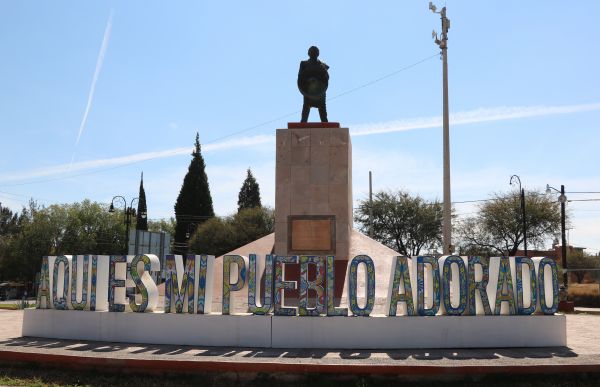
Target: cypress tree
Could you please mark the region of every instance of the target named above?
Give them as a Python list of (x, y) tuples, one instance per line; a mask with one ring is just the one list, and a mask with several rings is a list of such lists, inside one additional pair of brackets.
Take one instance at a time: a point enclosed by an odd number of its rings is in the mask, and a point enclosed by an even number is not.
[(259, 186), (251, 172), (252, 171), (248, 168), (247, 172), (247, 176), (243, 183), (238, 196), (238, 212), (246, 208), (250, 208), (261, 207), (260, 193)]
[(184, 178), (180, 192), (175, 205), (176, 226), (175, 235), (175, 251), (182, 253), (187, 250), (187, 239), (186, 234), (190, 225), (194, 224), (198, 226), (214, 215), (213, 205), (207, 177), (205, 170), (205, 163), (201, 154), (201, 150), (198, 133), (196, 133), (195, 148), (192, 154), (192, 159), (189, 166), (188, 171)]
[(136, 230), (141, 230), (146, 231), (148, 230), (147, 217), (147, 211), (146, 198), (145, 191), (143, 185), (143, 173), (142, 171), (139, 192), (138, 199), (138, 203), (136, 223)]

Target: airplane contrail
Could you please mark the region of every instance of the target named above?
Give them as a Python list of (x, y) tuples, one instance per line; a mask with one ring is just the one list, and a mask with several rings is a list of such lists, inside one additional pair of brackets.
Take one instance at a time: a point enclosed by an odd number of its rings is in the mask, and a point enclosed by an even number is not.
[[(540, 117), (600, 110), (600, 103), (596, 102), (587, 104), (548, 106), (543, 105), (527, 106), (517, 106), (507, 107), (507, 106), (488, 108), (480, 108), (462, 112), (458, 112), (450, 114), (450, 126), (499, 121), (533, 117)], [(368, 123), (355, 126), (351, 134), (354, 136), (361, 136), (430, 128), (442, 127), (442, 116), (433, 116), (431, 117), (414, 118), (376, 123)]]
[[(70, 164), (63, 164), (30, 170), (17, 171), (10, 173), (0, 173), (0, 183), (19, 181), (27, 179), (55, 176), (63, 176), (71, 172), (91, 171), (100, 168), (110, 168), (154, 159), (174, 157), (187, 154), (191, 151), (191, 147), (180, 147), (161, 151), (145, 152), (102, 159), (84, 161)], [(600, 111), (600, 101), (586, 104), (548, 106), (544, 105), (480, 108), (451, 114), (450, 119), (451, 127), (479, 123), (510, 120), (523, 118), (540, 117), (596, 111)], [(352, 136), (367, 136), (395, 132), (442, 127), (442, 116), (431, 116), (429, 117), (413, 118), (401, 120), (353, 125)], [(209, 144), (202, 147), (203, 152), (220, 151), (239, 148), (244, 148), (275, 142), (275, 135), (255, 135), (257, 136), (241, 137)]]
[[(113, 10), (111, 9), (105, 30), (100, 50), (98, 56), (89, 92), (87, 102), (79, 129), (77, 138), (75, 144), (75, 148), (78, 145), (82, 134), (85, 128), (93, 100), (96, 85), (104, 60), (111, 33), (112, 26)], [(71, 161), (72, 165), (75, 155), (75, 151), (74, 149)]]

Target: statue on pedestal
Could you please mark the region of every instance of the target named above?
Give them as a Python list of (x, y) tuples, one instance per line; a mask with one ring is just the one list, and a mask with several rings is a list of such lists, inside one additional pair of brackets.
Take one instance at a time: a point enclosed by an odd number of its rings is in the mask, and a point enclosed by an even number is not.
[(319, 49), (315, 46), (311, 46), (308, 51), (309, 59), (301, 62), (297, 81), (298, 87), (304, 98), (302, 113), (301, 122), (307, 122), (311, 106), (312, 107), (318, 108), (321, 122), (328, 122), (326, 107), (326, 91), (328, 87), (329, 74), (328, 73), (329, 66), (317, 59), (319, 55)]

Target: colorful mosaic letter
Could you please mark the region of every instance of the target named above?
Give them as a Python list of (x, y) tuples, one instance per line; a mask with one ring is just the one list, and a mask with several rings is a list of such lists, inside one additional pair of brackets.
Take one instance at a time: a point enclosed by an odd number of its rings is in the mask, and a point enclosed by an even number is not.
[[(269, 254), (265, 256), (264, 270), (263, 270), (262, 266), (254, 253), (249, 255), (248, 286), (248, 313), (252, 313), (256, 315), (267, 315), (270, 311), (272, 307), (273, 281), (274, 256)], [(265, 280), (264, 299), (261, 304), (262, 305), (258, 307), (257, 298), (260, 302), (261, 282), (261, 276), (264, 271)]]
[(95, 311), (96, 309), (96, 304), (97, 282), (97, 274), (98, 260), (98, 256), (93, 254), (92, 259), (91, 278), (90, 301), (90, 311)]
[[(300, 256), (300, 295), (298, 312), (299, 316), (318, 316), (321, 314), (325, 313), (324, 297), (325, 292), (323, 284), (325, 277), (325, 261), (322, 257), (316, 256)], [(310, 289), (316, 291), (315, 308), (308, 308), (308, 293)], [(316, 273), (315, 280), (310, 282), (308, 279), (309, 265), (314, 265)]]
[(512, 278), (510, 268), (510, 262), (508, 257), (501, 257), (500, 262), (497, 286), (495, 308), (495, 315), (501, 315), (501, 306), (502, 302), (508, 302), (509, 310), (509, 314), (512, 315), (516, 314)]
[[(142, 273), (151, 271), (150, 258), (146, 255), (136, 255), (131, 262), (130, 267), (130, 275), (135, 284), (136, 291), (131, 295), (129, 297), (129, 303), (130, 307), (133, 312), (143, 313), (146, 309), (148, 305), (148, 291), (141, 278), (141, 276), (138, 270), (138, 263), (143, 261), (143, 268)], [(140, 305), (136, 301), (136, 294), (140, 294), (142, 299)]]
[[(69, 282), (69, 261), (67, 257), (63, 255), (56, 257), (53, 267), (53, 285), (52, 289), (53, 307), (59, 310), (64, 310), (68, 309), (67, 301), (67, 297)], [(62, 293), (59, 298), (57, 292), (58, 287), (59, 273), (59, 266), (62, 262), (63, 266), (63, 284)]]
[(285, 298), (284, 295), (285, 289), (293, 290), (296, 289), (296, 281), (284, 281), (284, 272), (285, 274), (284, 265), (287, 264), (298, 264), (298, 256), (278, 256), (277, 255), (275, 265), (274, 294), (274, 315), (279, 316), (295, 316), (297, 313), (297, 308), (293, 307), (285, 307), (283, 306)]
[[(411, 316), (415, 314), (408, 262), (408, 257), (404, 256), (397, 256), (393, 258), (391, 277), (388, 292), (388, 316), (396, 316), (398, 303), (402, 302), (406, 304), (407, 315)], [(404, 290), (401, 294), (400, 289), (401, 284)]]
[[(44, 256), (42, 259), (42, 263), (40, 273), (40, 281), (38, 289), (36, 307), (38, 309), (49, 309), (51, 301), (49, 285), (49, 277), (48, 256)], [(43, 301), (44, 305), (42, 308), (42, 302)]]
[[(466, 268), (463, 259), (459, 256), (454, 256), (445, 257), (444, 259), (442, 279), (443, 293), (443, 303), (446, 315), (455, 316), (463, 315), (467, 306), (467, 301), (468, 289)], [(458, 267), (458, 288), (460, 293), (459, 298), (459, 302), (457, 307), (452, 306), (450, 294), (450, 285), (452, 278), (452, 272), (451, 265), (455, 263)]]
[(195, 255), (187, 255), (182, 279), (180, 287), (177, 266), (177, 261), (182, 262), (183, 257), (179, 255), (166, 255), (165, 272), (166, 276), (165, 281), (164, 313), (171, 313), (174, 298), (175, 313), (182, 313), (187, 295), (187, 302), (188, 308), (187, 313), (193, 314), (195, 302)]
[(213, 270), (215, 257), (211, 255), (201, 255), (196, 257), (199, 259), (198, 282), (197, 314), (201, 314), (210, 313), (212, 308), (213, 275)]
[[(535, 312), (537, 304), (537, 283), (534, 263), (532, 259), (528, 257), (515, 257), (516, 273), (517, 308), (517, 314), (522, 315), (530, 315)], [(529, 270), (529, 291), (524, 293), (523, 285), (523, 264), (527, 265)], [(530, 300), (530, 306), (526, 308), (524, 306), (524, 298), (526, 294)]]
[[(83, 269), (82, 281), (80, 284), (78, 279), (79, 261), (78, 256), (74, 255), (72, 258), (71, 285), (71, 305), (73, 309), (78, 310), (84, 310), (87, 305), (87, 295), (88, 281), (89, 256), (84, 254), (82, 263)], [(82, 290), (81, 302), (77, 302), (77, 289), (79, 285)]]
[(115, 303), (115, 292), (116, 288), (121, 287), (125, 287), (125, 279), (116, 279), (116, 263), (127, 263), (127, 255), (120, 256), (110, 255), (109, 272), (109, 286), (108, 291), (109, 311), (114, 312), (123, 312), (125, 309), (125, 305)]
[[(417, 259), (417, 311), (420, 316), (433, 316), (438, 312), (440, 305), (440, 288), (439, 284), (440, 280), (438, 260), (434, 257), (430, 256), (418, 256)], [(425, 276), (425, 264), (430, 265), (432, 274), (433, 289), (432, 300), (432, 307), (425, 309), (425, 286), (424, 282)]]
[(348, 316), (348, 308), (339, 308), (335, 307), (335, 260), (334, 256), (326, 256), (326, 274), (327, 278), (326, 282), (327, 290), (326, 294), (327, 308), (327, 316)]
[[(559, 302), (558, 296), (559, 294), (558, 271), (556, 263), (553, 259), (546, 257), (539, 260), (537, 277), (538, 285), (538, 296), (542, 313), (549, 315), (553, 314), (557, 311)], [(545, 275), (545, 266), (549, 266), (551, 270), (552, 286), (552, 306), (548, 308), (548, 302), (546, 294)]]
[[(348, 293), (350, 309), (354, 316), (363, 316), (368, 317), (373, 309), (375, 300), (375, 268), (372, 259), (366, 255), (358, 255), (351, 261), (349, 270)], [(357, 274), (358, 264), (365, 264), (366, 305), (362, 308), (358, 307), (357, 293), (357, 287), (358, 283), (357, 278)]]
[[(227, 255), (223, 257), (223, 282), (222, 305), (222, 315), (230, 315), (230, 295), (231, 291), (237, 291), (242, 289), (245, 284), (246, 269), (243, 257), (236, 255)], [(232, 263), (235, 263), (238, 269), (238, 274), (236, 283), (231, 283), (231, 278), (230, 276)]]
[[(479, 294), (484, 314), (488, 316), (492, 314), (487, 293), (487, 287), (489, 280), (489, 260), (487, 257), (475, 256), (468, 257), (469, 291), (469, 315), (477, 315), (476, 300), (476, 294)], [(475, 265), (479, 265), (482, 271), (482, 277), (480, 281), (475, 281)]]

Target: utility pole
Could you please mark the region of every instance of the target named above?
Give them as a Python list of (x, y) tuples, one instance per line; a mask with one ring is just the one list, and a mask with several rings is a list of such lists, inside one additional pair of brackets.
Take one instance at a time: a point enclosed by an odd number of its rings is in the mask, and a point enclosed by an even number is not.
[(372, 190), (372, 173), (373, 172), (369, 171), (369, 237), (373, 239), (373, 209)]
[(564, 185), (561, 185), (561, 189), (559, 199), (560, 204), (561, 202), (561, 242), (562, 244), (561, 249), (563, 272), (563, 286), (565, 290), (565, 298), (567, 294), (568, 284), (568, 274), (567, 251), (566, 226), (566, 213), (565, 206), (567, 199), (566, 200)]
[(546, 193), (549, 194), (553, 191), (560, 193), (559, 200), (561, 207), (561, 251), (563, 271), (563, 284), (560, 289), (559, 299), (560, 297), (559, 310), (562, 311), (573, 311), (574, 306), (573, 302), (568, 301), (568, 269), (567, 252), (566, 223), (566, 206), (567, 198), (565, 194), (565, 188), (562, 184), (560, 191), (555, 188), (550, 186), (547, 183)]
[(450, 171), (449, 121), (448, 90), (447, 40), (447, 34), (450, 27), (450, 21), (446, 16), (446, 7), (443, 7), (440, 12), (436, 12), (436, 7), (431, 1), (428, 8), (434, 13), (439, 13), (441, 17), (442, 32), (439, 39), (436, 32), (434, 30), (431, 36), (435, 39), (435, 43), (441, 48), (441, 56), (443, 63), (443, 217), (442, 232), (443, 254), (447, 255), (452, 253), (453, 249), (452, 243), (451, 208)]

